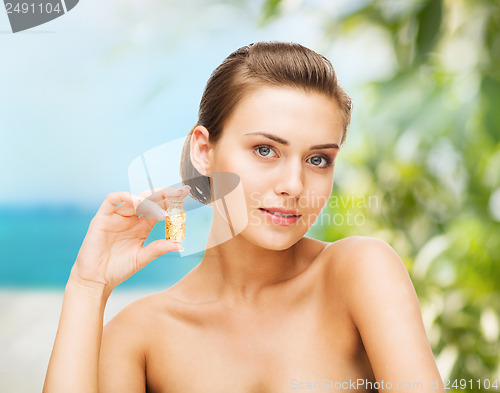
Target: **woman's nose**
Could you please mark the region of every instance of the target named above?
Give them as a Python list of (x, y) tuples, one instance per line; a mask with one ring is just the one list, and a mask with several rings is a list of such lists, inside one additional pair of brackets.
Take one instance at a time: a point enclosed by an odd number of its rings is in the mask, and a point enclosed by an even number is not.
[(304, 189), (302, 175), (303, 177), (303, 169), (300, 160), (289, 160), (289, 162), (285, 163), (282, 167), (277, 179), (275, 189), (276, 194), (281, 195), (285, 194), (289, 196), (297, 197), (301, 195)]

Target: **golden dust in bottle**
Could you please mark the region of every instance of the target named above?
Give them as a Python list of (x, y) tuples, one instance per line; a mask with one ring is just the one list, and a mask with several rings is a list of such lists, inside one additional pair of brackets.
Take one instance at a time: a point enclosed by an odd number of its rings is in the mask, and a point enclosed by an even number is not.
[(166, 212), (167, 214), (165, 218), (165, 239), (168, 240), (182, 241), (185, 240), (186, 232), (186, 213), (183, 207), (183, 200), (178, 198), (172, 198), (167, 201), (169, 205)]

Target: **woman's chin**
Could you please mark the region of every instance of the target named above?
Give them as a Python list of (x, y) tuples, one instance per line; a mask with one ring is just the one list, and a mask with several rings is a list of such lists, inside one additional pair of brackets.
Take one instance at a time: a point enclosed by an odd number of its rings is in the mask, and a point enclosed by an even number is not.
[(260, 247), (266, 249), (276, 251), (280, 251), (285, 250), (289, 248), (299, 241), (302, 236), (298, 236), (295, 234), (269, 234), (265, 231), (262, 231), (255, 233), (251, 236), (247, 237), (251, 242)]

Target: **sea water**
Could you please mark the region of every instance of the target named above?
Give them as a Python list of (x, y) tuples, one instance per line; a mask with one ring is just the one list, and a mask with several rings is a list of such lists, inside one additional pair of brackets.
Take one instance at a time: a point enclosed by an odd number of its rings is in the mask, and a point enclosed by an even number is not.
[[(0, 209), (0, 287), (59, 288), (63, 289), (69, 276), (71, 268), (75, 260), (94, 213), (78, 206), (66, 205), (50, 205), (27, 207), (2, 205)], [(120, 285), (118, 288), (149, 288), (156, 287), (160, 290), (167, 288), (179, 280), (197, 264), (203, 257), (202, 253), (181, 257), (178, 253), (172, 252), (157, 258)], [(164, 222), (160, 221), (152, 230), (145, 244), (155, 240), (164, 238)]]

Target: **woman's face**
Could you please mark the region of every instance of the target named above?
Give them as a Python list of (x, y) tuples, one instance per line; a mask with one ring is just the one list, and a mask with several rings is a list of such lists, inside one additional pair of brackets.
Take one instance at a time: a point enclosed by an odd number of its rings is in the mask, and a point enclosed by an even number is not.
[[(232, 172), (239, 176), (243, 187), (245, 202), (239, 201), (236, 209), (232, 205), (231, 214), (247, 214), (248, 224), (240, 234), (251, 242), (264, 248), (276, 250), (287, 249), (303, 237), (315, 221), (331, 194), (334, 176), (334, 164), (338, 153), (343, 131), (342, 115), (336, 101), (318, 93), (306, 93), (301, 90), (292, 88), (262, 87), (251, 93), (238, 103), (230, 117), (226, 121), (221, 137), (209, 152), (210, 172)], [(293, 216), (282, 217), (269, 212), (278, 209), (287, 209)], [(233, 222), (238, 221), (236, 216), (231, 218)], [(217, 196), (217, 184), (215, 184), (215, 193)]]

